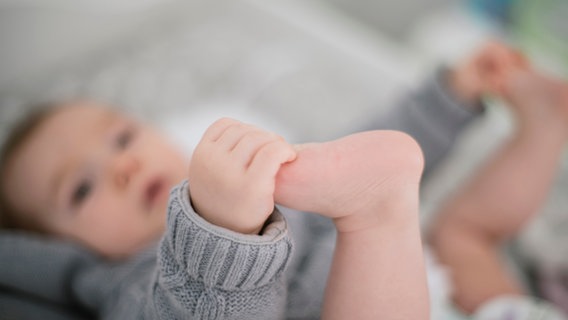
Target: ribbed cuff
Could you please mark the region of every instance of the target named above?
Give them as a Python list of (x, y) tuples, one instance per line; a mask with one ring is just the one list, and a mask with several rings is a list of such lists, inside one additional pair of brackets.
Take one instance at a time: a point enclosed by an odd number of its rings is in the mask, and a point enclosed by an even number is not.
[(433, 100), (425, 104), (429, 113), (438, 115), (439, 119), (438, 124), (440, 128), (444, 128), (449, 132), (454, 132), (459, 130), (461, 126), (485, 112), (485, 106), (481, 99), (475, 102), (467, 102), (459, 99), (451, 90), (446, 78), (447, 73), (449, 69), (443, 65), (434, 72), (432, 81), (426, 81), (427, 85), (421, 90), (427, 98)]
[(440, 97), (445, 100), (447, 100), (447, 104), (457, 107), (456, 109), (459, 109), (471, 114), (478, 114), (484, 112), (485, 106), (481, 97), (475, 101), (466, 101), (458, 96), (450, 87), (448, 76), (448, 72), (451, 70), (446, 66), (442, 65), (443, 66), (438, 67), (432, 75), (434, 81), (428, 82), (433, 84), (438, 92)]
[(176, 278), (188, 276), (203, 282), (206, 287), (214, 287), (226, 290), (245, 290), (265, 285), (277, 280), (282, 274), (291, 258), (292, 248), (292, 242), (288, 235), (286, 222), (280, 212), (276, 209), (270, 217), (262, 235), (245, 235), (211, 224), (199, 216), (193, 209), (189, 200), (189, 186), (187, 181), (174, 188), (171, 193), (168, 213), (167, 232), (162, 242), (160, 252), (160, 262), (165, 266), (164, 271), (170, 275), (166, 277), (175, 286), (180, 284)]

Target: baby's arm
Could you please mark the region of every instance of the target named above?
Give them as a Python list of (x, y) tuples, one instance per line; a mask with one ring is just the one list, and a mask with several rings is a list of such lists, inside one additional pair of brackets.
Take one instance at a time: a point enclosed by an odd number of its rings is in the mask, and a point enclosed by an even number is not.
[(274, 209), (274, 180), (281, 163), (294, 158), (295, 151), (278, 136), (230, 119), (222, 119), (213, 124), (206, 132), (196, 149), (190, 165), (188, 182), (177, 187), (171, 192), (166, 233), (159, 247), (158, 273), (148, 306), (148, 318), (184, 319), (282, 319), (285, 313), (287, 285), (284, 280), (283, 274), (291, 258), (292, 244), (287, 231), (286, 223), (280, 213)]
[(492, 85), (489, 79), (495, 79), (494, 72), (491, 68), (493, 64), (506, 58), (511, 51), (508, 47), (496, 42), (491, 42), (484, 45), (470, 55), (451, 65), (443, 68), (439, 68), (418, 87), (402, 97), (385, 113), (373, 118), (370, 122), (360, 126), (359, 130), (368, 130), (385, 129), (402, 131), (407, 133), (417, 140), (423, 151), (425, 160), (424, 176), (427, 177), (430, 173), (451, 149), (462, 131), (484, 111), (483, 95), (491, 92)]

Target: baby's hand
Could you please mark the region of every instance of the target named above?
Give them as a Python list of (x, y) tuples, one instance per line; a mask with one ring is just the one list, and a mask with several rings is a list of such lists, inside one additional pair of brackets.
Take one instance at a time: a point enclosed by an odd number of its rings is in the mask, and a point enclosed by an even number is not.
[(208, 128), (195, 150), (189, 167), (190, 197), (193, 207), (200, 216), (211, 223), (238, 232), (248, 234), (258, 234), (269, 215), (274, 211), (274, 204), (275, 177), (282, 164), (294, 160), (296, 156), (295, 149), (280, 136), (228, 118), (224, 118), (217, 121)]
[(489, 42), (478, 51), (453, 67), (448, 76), (449, 85), (458, 97), (465, 101), (475, 101), (481, 98), (482, 94), (491, 94), (502, 95), (505, 81), (508, 74), (516, 70), (523, 69), (529, 69), (529, 64), (523, 55), (518, 51), (513, 48), (498, 42)]

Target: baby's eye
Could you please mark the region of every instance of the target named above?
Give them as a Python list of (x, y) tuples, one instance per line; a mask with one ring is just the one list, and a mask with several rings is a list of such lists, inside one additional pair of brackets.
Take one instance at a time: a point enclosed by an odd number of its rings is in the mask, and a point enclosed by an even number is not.
[(135, 134), (135, 130), (132, 128), (129, 128), (122, 130), (118, 135), (115, 142), (118, 149), (124, 149), (129, 146)]
[(86, 180), (81, 182), (77, 185), (73, 191), (71, 199), (71, 203), (74, 207), (79, 205), (83, 203), (88, 197), (91, 193), (93, 188), (93, 186), (92, 182)]

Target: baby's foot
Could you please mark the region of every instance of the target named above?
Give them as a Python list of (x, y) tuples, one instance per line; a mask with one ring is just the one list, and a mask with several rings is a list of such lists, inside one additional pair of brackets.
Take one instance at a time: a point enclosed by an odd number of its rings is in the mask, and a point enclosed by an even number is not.
[(422, 153), (416, 142), (405, 133), (394, 131), (369, 131), (351, 135), (330, 142), (299, 145), (296, 160), (282, 166), (277, 176), (275, 195), (275, 202), (298, 210), (318, 213), (334, 219), (339, 230), (338, 220), (350, 221), (343, 223), (345, 230), (364, 228), (376, 221), (385, 218), (389, 212), (394, 212), (399, 209), (417, 205), (418, 187), (423, 165)]
[(528, 70), (520, 70), (509, 75), (505, 83), (503, 93), (505, 98), (522, 126), (536, 129), (549, 131), (554, 128), (563, 129), (568, 135), (568, 83)]

